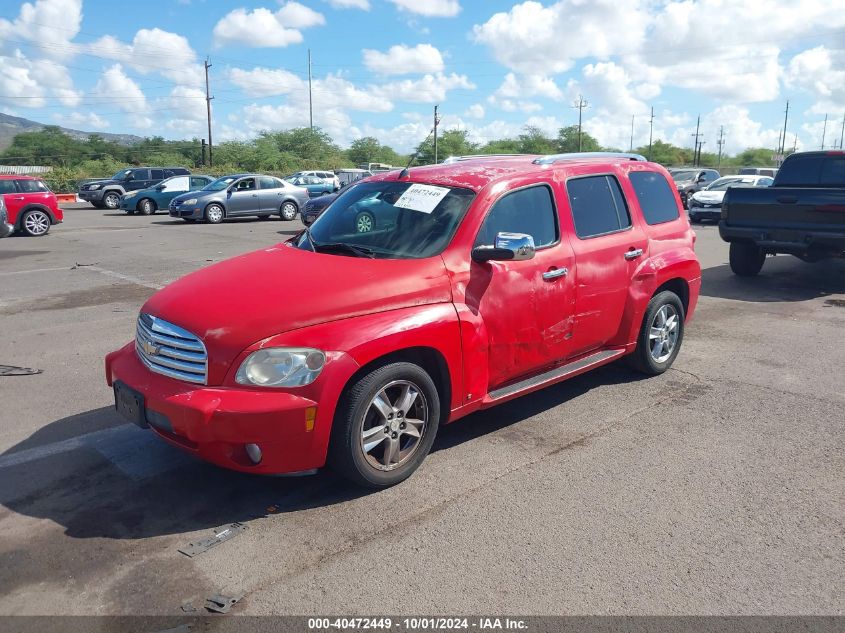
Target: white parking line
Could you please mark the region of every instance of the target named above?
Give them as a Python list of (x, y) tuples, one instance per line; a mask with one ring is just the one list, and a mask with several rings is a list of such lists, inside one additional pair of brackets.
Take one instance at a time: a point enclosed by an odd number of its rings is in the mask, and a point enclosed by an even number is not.
[(137, 277), (102, 268), (95, 265), (80, 267), (80, 269), (88, 269), (112, 277), (156, 290), (161, 290), (164, 286), (147, 282)]
[(16, 271), (0, 272), (0, 276), (4, 276), (22, 274), (42, 272), (56, 271), (63, 270), (70, 270), (70, 266), (65, 266), (61, 267), (56, 267), (36, 269), (24, 270)]

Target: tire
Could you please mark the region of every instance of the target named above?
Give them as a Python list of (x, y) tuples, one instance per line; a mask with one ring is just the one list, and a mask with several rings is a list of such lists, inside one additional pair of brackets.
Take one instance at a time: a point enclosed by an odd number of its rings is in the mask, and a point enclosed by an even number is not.
[(738, 276), (748, 277), (757, 275), (761, 270), (765, 261), (765, 252), (759, 247), (753, 244), (741, 242), (731, 242), (729, 249), (729, 260), (731, 271)]
[(210, 203), (205, 210), (204, 217), (206, 222), (212, 224), (218, 224), (222, 222), (225, 217), (225, 212), (222, 206), (216, 203)]
[(109, 191), (104, 194), (103, 199), (103, 203), (104, 207), (113, 210), (118, 209), (120, 205), (120, 196), (117, 192), (113, 191)]
[(103, 209), (104, 208), (104, 204), (102, 202), (98, 202), (92, 201), (89, 203), (95, 208), (99, 209)]
[(370, 212), (364, 211), (356, 215), (354, 228), (357, 233), (365, 233), (373, 231), (375, 228), (375, 218)]
[(699, 223), (700, 221), (699, 217), (695, 214), (691, 214), (690, 213), (689, 218), (691, 224)]
[(48, 234), (51, 224), (51, 220), (49, 214), (40, 209), (31, 209), (22, 215), (20, 226), (23, 233), (28, 236), (33, 237), (38, 237)]
[(271, 216), (269, 215), (260, 215), (259, 214), (258, 219), (264, 221), (269, 220)]
[(283, 220), (290, 221), (294, 220), (298, 212), (298, 207), (294, 202), (290, 201), (285, 201), (282, 205), (280, 209), (280, 216)]
[(629, 366), (637, 371), (649, 375), (659, 375), (669, 369), (677, 356), (683, 342), (685, 312), (680, 298), (672, 291), (664, 291), (655, 295), (649, 302), (637, 340), (637, 346), (634, 352), (626, 357)]
[(144, 198), (138, 202), (137, 207), (138, 212), (142, 215), (148, 215), (155, 214), (157, 210), (157, 206), (155, 202), (148, 198)]
[[(379, 367), (358, 379), (345, 390), (339, 402), (333, 426), (329, 450), (329, 465), (343, 476), (360, 486), (377, 489), (394, 485), (411, 476), (429, 452), (437, 432), (440, 414), (440, 404), (437, 389), (429, 374), (418, 365), (406, 362), (398, 362)], [(404, 397), (414, 392), (409, 409), (401, 406)], [(419, 424), (411, 424), (405, 420), (414, 420)], [(376, 405), (377, 395), (382, 405)], [(379, 413), (384, 408), (390, 413)], [(364, 446), (369, 441), (369, 452)]]

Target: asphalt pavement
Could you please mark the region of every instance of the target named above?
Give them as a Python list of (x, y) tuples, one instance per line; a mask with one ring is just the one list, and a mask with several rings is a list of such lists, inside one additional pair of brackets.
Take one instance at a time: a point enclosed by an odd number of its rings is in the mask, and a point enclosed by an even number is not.
[[(144, 218), (69, 204), (65, 222), (45, 237), (0, 239), (0, 364), (41, 369), (40, 374), (0, 378), (0, 614), (176, 614), (186, 601), (199, 606), (211, 592), (245, 593), (232, 612), (248, 614), (843, 614), (843, 473), (845, 260), (808, 264), (789, 257), (769, 258), (759, 278), (737, 279), (727, 267), (727, 249), (714, 226), (697, 227), (697, 250), (704, 269), (702, 295), (674, 368), (648, 380), (615, 364), (442, 428), (430, 457), (409, 481), (388, 490), (366, 494), (327, 472), (304, 478), (259, 477), (229, 472), (195, 460), (123, 421), (114, 411), (103, 373), (103, 356), (132, 339), (138, 308), (158, 287), (216, 261), (282, 241), (301, 229), (299, 222), (243, 220), (218, 225), (188, 224), (160, 214)], [(233, 538), (191, 558), (178, 551), (237, 521), (247, 527)], [(296, 271), (266, 270), (282, 282)]]

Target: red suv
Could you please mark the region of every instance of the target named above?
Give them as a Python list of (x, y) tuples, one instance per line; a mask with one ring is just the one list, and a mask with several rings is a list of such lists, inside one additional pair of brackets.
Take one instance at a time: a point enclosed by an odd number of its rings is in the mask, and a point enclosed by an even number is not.
[(668, 171), (633, 154), (577, 154), (482, 158), (379, 174), (345, 190), (311, 227), (285, 243), (246, 254), (193, 273), (155, 294), (140, 310), (135, 341), (106, 357), (106, 376), (120, 413), (175, 445), (224, 467), (255, 473), (309, 472), (328, 463), (359, 484), (381, 488), (408, 477), (430, 451), (438, 426), (625, 357), (634, 368), (651, 375), (667, 371), (676, 357), (699, 294), (701, 270), (693, 249), (695, 239)]
[(7, 222), (17, 231), (30, 236), (41, 236), (47, 234), (52, 224), (63, 222), (63, 212), (59, 206), (55, 195), (41, 179), (28, 176), (8, 175), (0, 175), (0, 194), (4, 199), (7, 212)]

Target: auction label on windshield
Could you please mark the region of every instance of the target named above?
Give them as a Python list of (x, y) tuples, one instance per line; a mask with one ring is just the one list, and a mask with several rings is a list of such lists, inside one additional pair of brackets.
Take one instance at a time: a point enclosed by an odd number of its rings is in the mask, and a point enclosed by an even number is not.
[(394, 204), (395, 207), (403, 208), (418, 211), (429, 214), (434, 210), (439, 203), (450, 191), (448, 188), (422, 184), (412, 184), (400, 197)]

